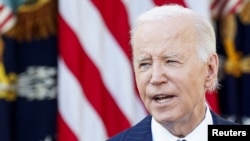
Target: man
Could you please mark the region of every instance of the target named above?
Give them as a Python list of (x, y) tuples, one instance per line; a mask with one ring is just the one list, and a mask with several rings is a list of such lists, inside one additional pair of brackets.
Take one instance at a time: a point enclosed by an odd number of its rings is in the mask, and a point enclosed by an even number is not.
[(210, 91), (215, 90), (218, 86), (217, 78), (219, 62), (216, 50), (216, 45), (215, 34), (212, 25), (204, 18), (190, 9), (175, 5), (165, 5), (160, 7), (156, 7), (145, 13), (140, 16), (135, 26), (131, 32), (131, 42), (133, 53), (133, 63), (137, 86), (142, 100), (150, 115), (134, 126), (124, 131), (109, 139), (111, 141), (172, 141), (180, 140), (184, 139), (188, 141), (207, 141), (207, 130), (209, 124), (234, 124), (220, 117), (213, 112), (206, 103), (205, 95), (206, 91)]

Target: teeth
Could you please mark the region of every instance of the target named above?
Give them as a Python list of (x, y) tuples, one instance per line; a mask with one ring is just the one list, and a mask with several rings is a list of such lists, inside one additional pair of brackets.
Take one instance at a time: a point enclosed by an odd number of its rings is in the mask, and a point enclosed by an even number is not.
[(160, 95), (156, 96), (154, 98), (157, 103), (162, 104), (167, 102), (170, 101), (171, 97), (172, 99), (172, 96)]
[(168, 97), (164, 95), (163, 95), (158, 95), (153, 98), (158, 99), (163, 99)]
[(160, 104), (165, 103), (169, 101), (168, 99), (157, 99), (156, 102)]

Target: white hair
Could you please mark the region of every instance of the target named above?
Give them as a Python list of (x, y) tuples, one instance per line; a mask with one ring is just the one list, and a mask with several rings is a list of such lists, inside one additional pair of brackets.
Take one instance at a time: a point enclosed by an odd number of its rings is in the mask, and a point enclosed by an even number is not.
[[(198, 57), (202, 60), (201, 61), (207, 62), (209, 58), (209, 57), (212, 53), (216, 53), (216, 39), (214, 29), (212, 25), (208, 19), (188, 8), (186, 8), (176, 4), (171, 4), (169, 5), (157, 6), (146, 12), (141, 15), (140, 16), (137, 20), (134, 27), (132, 29), (130, 33), (131, 33), (131, 41), (132, 48), (135, 43), (134, 37), (134, 33), (137, 31), (137, 27), (141, 24), (147, 22), (156, 22), (163, 21), (169, 18), (181, 18), (185, 17), (185, 18), (190, 20), (192, 23), (194, 27), (194, 32), (196, 32), (196, 36), (195, 37), (197, 42), (196, 46), (197, 52)], [(218, 78), (214, 84), (210, 89), (209, 87), (209, 91), (215, 90), (219, 86), (218, 82)]]

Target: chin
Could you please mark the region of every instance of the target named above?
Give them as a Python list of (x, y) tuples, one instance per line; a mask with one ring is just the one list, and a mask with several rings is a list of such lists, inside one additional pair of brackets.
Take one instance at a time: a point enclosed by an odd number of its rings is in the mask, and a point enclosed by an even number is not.
[(169, 114), (167, 113), (157, 113), (159, 114), (155, 114), (151, 115), (155, 118), (155, 120), (161, 124), (166, 124), (166, 123), (174, 121), (175, 118)]

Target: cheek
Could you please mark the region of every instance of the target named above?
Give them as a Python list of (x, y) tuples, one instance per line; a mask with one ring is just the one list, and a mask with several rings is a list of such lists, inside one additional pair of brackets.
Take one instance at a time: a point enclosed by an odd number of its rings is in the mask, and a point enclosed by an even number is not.
[(204, 81), (206, 77), (206, 73), (205, 66), (202, 66), (202, 64), (200, 62), (195, 61), (193, 61), (197, 63), (190, 64), (189, 67), (183, 67), (182, 69), (175, 72), (175, 76), (179, 78), (177, 79), (180, 79), (180, 81), (186, 82), (188, 86), (192, 88), (193, 87), (197, 87), (195, 86), (199, 87), (203, 85), (204, 85)]
[(177, 90), (181, 93), (189, 93), (198, 89), (199, 89), (200, 85), (202, 85), (201, 82), (196, 74), (193, 73), (196, 73), (191, 71), (185, 70), (182, 70), (178, 71), (172, 71), (172, 72), (168, 74), (169, 83), (173, 83), (173, 86), (174, 84), (176, 90)]
[[(190, 83), (194, 84), (193, 85), (194, 88), (195, 86), (199, 88), (203, 88), (205, 84), (206, 76), (206, 74), (204, 70), (199, 70), (201, 71), (190, 72), (189, 77)], [(192, 85), (191, 86), (192, 88)]]
[(184, 82), (183, 83), (184, 86), (179, 86), (185, 89), (182, 90), (187, 93), (189, 94), (187, 95), (190, 99), (190, 101), (193, 101), (200, 100), (200, 97), (203, 97), (204, 93), (204, 75), (202, 74), (197, 73), (199, 72), (194, 72), (192, 73), (193, 72), (189, 73), (183, 78), (182, 78)]
[(146, 89), (147, 86), (149, 82), (148, 83), (148, 79), (147, 75), (143, 74), (136, 74), (135, 76), (137, 88), (142, 99), (143, 98), (145, 97)]

